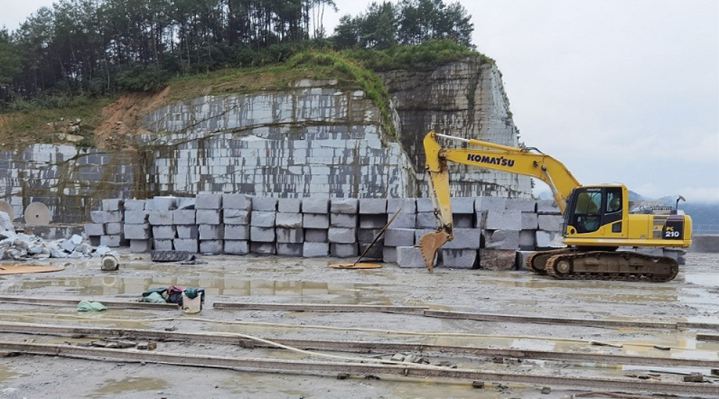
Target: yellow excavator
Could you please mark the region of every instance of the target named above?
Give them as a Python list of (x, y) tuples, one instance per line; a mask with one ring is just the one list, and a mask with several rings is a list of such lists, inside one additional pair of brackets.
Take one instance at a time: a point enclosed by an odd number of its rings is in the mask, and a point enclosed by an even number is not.
[[(517, 148), (474, 139), (467, 139), (435, 133), (431, 131), (423, 139), (431, 193), (440, 225), (437, 231), (426, 234), (419, 241), (420, 250), (429, 272), (433, 270), (437, 252), (446, 242), (453, 239), (453, 228), (448, 167), (448, 162), (530, 176), (546, 182), (552, 190), (555, 201), (564, 217), (562, 236), (566, 248), (536, 252), (527, 258), (527, 265), (531, 270), (561, 279), (645, 280), (657, 282), (665, 282), (674, 279), (678, 272), (678, 263), (674, 258), (666, 256), (654, 256), (629, 250), (619, 250), (619, 247), (686, 248), (691, 245), (692, 219), (687, 215), (678, 215), (676, 211), (669, 215), (629, 214), (629, 193), (627, 187), (621, 184), (581, 185), (562, 163), (534, 148)], [(463, 148), (444, 148), (438, 139), (457, 141), (463, 143)]]

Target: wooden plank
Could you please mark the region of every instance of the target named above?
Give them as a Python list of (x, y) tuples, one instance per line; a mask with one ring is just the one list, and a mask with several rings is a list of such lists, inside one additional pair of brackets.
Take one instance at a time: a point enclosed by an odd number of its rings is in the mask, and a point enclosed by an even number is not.
[[(24, 297), (14, 296), (0, 296), (0, 303), (10, 303), (34, 305), (59, 306), (75, 306), (83, 299), (67, 298)], [(109, 309), (153, 309), (178, 310), (178, 305), (170, 303), (161, 303), (159, 304), (144, 302), (122, 301), (107, 299), (97, 299)]]
[(213, 308), (218, 309), (247, 310), (289, 311), (298, 312), (374, 312), (391, 313), (414, 314), (420, 315), (429, 308), (425, 306), (404, 306), (382, 305), (333, 304), (309, 303), (262, 303), (240, 302), (213, 302)]
[[(381, 352), (385, 353), (408, 352), (452, 354), (456, 355), (486, 357), (499, 357), (576, 362), (589, 362), (609, 364), (694, 367), (703, 368), (719, 368), (719, 360), (639, 356), (612, 354), (549, 351), (520, 349), (437, 345), (412, 343), (353, 341), (309, 340), (273, 338), (265, 338), (278, 343), (306, 350), (318, 350), (359, 353)], [(0, 323), (0, 333), (11, 333), (41, 335), (80, 336), (95, 338), (121, 337), (142, 340), (171, 341), (233, 345), (249, 348), (272, 348), (272, 345), (249, 339), (233, 333), (211, 332), (171, 332), (143, 329), (126, 329), (74, 326), (65, 326), (24, 323)]]
[(115, 362), (139, 362), (186, 366), (255, 371), (259, 370), (272, 373), (289, 373), (303, 375), (311, 375), (320, 374), (333, 376), (342, 373), (361, 375), (392, 375), (408, 377), (432, 377), (463, 380), (468, 382), (476, 380), (492, 382), (536, 384), (558, 386), (581, 387), (645, 392), (702, 395), (713, 397), (719, 396), (719, 384), (676, 383), (612, 378), (576, 377), (498, 372), (472, 369), (456, 369), (410, 364), (403, 365), (342, 362), (329, 362), (298, 360), (285, 360), (266, 358), (225, 357), (170, 353), (83, 347), (60, 344), (44, 344), (4, 341), (0, 341), (0, 351), (33, 355), (40, 355)]

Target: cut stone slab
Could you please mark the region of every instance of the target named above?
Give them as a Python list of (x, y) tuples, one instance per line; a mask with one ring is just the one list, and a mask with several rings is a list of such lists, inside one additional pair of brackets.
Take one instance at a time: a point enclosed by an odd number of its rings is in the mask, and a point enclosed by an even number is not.
[(249, 211), (252, 209), (252, 198), (244, 194), (236, 193), (225, 193), (222, 198), (223, 208), (226, 210), (231, 209)]
[(245, 255), (249, 253), (250, 249), (249, 241), (245, 240), (224, 240), (224, 254), (241, 255)]
[(149, 221), (152, 226), (158, 225), (173, 225), (173, 215), (171, 210), (153, 210), (149, 212)]
[(184, 239), (198, 239), (199, 237), (198, 227), (195, 225), (178, 225), (175, 226), (177, 238)]
[(123, 215), (121, 211), (91, 211), (91, 221), (94, 223), (100, 223), (104, 224), (108, 223), (121, 222), (123, 219)]
[(276, 218), (276, 212), (262, 211), (253, 211), (251, 214), (251, 221), (250, 225), (256, 227), (274, 227)]
[(303, 243), (282, 243), (278, 242), (276, 250), (277, 255), (284, 256), (303, 257)]
[(303, 228), (321, 229), (325, 229), (329, 228), (330, 224), (330, 216), (327, 214), (308, 214), (304, 213), (303, 216)]
[(272, 255), (276, 254), (276, 246), (274, 243), (262, 242), (250, 242), (250, 252), (255, 254), (262, 255)]
[(417, 213), (424, 212), (434, 212), (435, 208), (431, 198), (416, 198)]
[(358, 247), (356, 243), (349, 244), (337, 243), (330, 243), (330, 255), (334, 257), (342, 258), (353, 257), (358, 257)]
[(278, 200), (278, 211), (288, 213), (301, 213), (301, 208), (302, 200), (295, 198), (283, 198)]
[(519, 232), (519, 248), (522, 250), (534, 250), (536, 247), (536, 231), (532, 230), (523, 230)]
[(457, 215), (462, 214), (467, 215), (471, 215), (475, 213), (475, 206), (474, 208), (475, 199), (471, 197), (455, 197), (451, 199), (451, 203), (452, 213)]
[(142, 224), (148, 222), (148, 215), (147, 211), (141, 210), (126, 210), (124, 213), (124, 219), (125, 223), (130, 224)]
[(304, 229), (304, 238), (305, 242), (321, 242), (325, 243), (328, 242), (328, 229)]
[(177, 197), (176, 200), (176, 209), (191, 210), (197, 209), (196, 208), (196, 198), (194, 197)]
[(227, 240), (243, 240), (245, 241), (250, 239), (250, 226), (246, 225), (224, 225), (224, 238), (227, 242)]
[(192, 225), (196, 223), (196, 211), (193, 209), (181, 209), (179, 210), (175, 210), (171, 213), (173, 213), (173, 224), (178, 225)]
[(333, 228), (328, 229), (328, 239), (330, 243), (339, 243), (348, 244), (357, 242), (356, 233), (356, 229), (350, 228)]
[(145, 209), (149, 211), (167, 211), (171, 210), (176, 209), (176, 197), (168, 196), (158, 196), (153, 198), (146, 201), (145, 205)]
[(538, 227), (538, 217), (536, 213), (529, 213), (523, 212), (521, 215), (521, 226), (522, 230), (536, 230)]
[(101, 202), (101, 206), (102, 210), (109, 211), (118, 211), (122, 209), (123, 200), (121, 199), (103, 199)]
[(160, 240), (170, 240), (176, 238), (176, 233), (175, 226), (171, 225), (163, 225), (159, 226), (153, 226), (152, 229), (153, 238)]
[(125, 199), (124, 202), (123, 206), (125, 211), (132, 210), (145, 210), (146, 202), (146, 200), (142, 199)]
[(84, 227), (85, 234), (88, 236), (100, 236), (105, 234), (104, 228), (104, 224), (93, 223), (89, 223), (91, 224), (85, 224)]
[(393, 247), (406, 246), (411, 246), (415, 245), (415, 229), (400, 229), (390, 228), (386, 230), (384, 237), (384, 245)]
[(358, 224), (358, 215), (354, 214), (350, 214), (332, 213), (330, 216), (330, 226), (335, 227), (356, 228)]
[(465, 228), (454, 228), (453, 233), (454, 239), (446, 243), (442, 248), (449, 249), (479, 249), (481, 244), (481, 229)]
[[(416, 213), (399, 213), (392, 222), (389, 227), (392, 228), (416, 228)], [(388, 222), (394, 215), (394, 213), (388, 213)]]
[(199, 250), (198, 241), (197, 239), (182, 239), (178, 238), (173, 240), (174, 249), (178, 251), (183, 251), (193, 253), (198, 253)]
[(477, 210), (475, 213), (474, 227), (476, 228), (485, 229), (487, 224), (487, 216), (489, 211), (483, 210)]
[(475, 223), (474, 222), (474, 214), (453, 214), (453, 226), (456, 228), (473, 228)]
[(561, 234), (554, 232), (550, 232), (538, 230), (535, 235), (536, 239), (536, 249), (542, 249), (561, 248), (565, 247), (564, 243), (563, 243)]
[(199, 237), (201, 241), (206, 240), (211, 241), (218, 240), (222, 240), (224, 237), (224, 225), (209, 225), (201, 224), (203, 225), (198, 225), (198, 229)]
[(305, 214), (329, 214), (329, 200), (325, 198), (303, 198), (302, 201), (302, 212)]
[(335, 199), (331, 199), (330, 204), (330, 212), (334, 213), (355, 214), (358, 212), (358, 200), (353, 198), (341, 199), (337, 198)]
[(434, 228), (436, 229), (439, 225), (439, 221), (433, 212), (421, 212), (416, 214), (416, 228)]
[(151, 247), (150, 240), (130, 240), (130, 252), (133, 253), (145, 253), (150, 251)]
[(394, 215), (397, 211), (401, 209), (401, 214), (413, 214), (417, 212), (416, 198), (389, 198), (387, 201), (387, 213), (390, 215)]
[(196, 224), (201, 225), (217, 225), (221, 224), (222, 216), (222, 211), (217, 209), (198, 209), (195, 216)]
[(277, 212), (276, 217), (275, 226), (285, 228), (303, 228), (303, 215), (300, 213), (295, 213)]
[(201, 192), (196, 195), (195, 209), (200, 210), (217, 210), (222, 209), (222, 204), (223, 194), (221, 193)]
[(383, 214), (383, 215), (387, 213), (387, 199), (371, 198), (360, 198), (359, 201), (359, 214), (367, 215), (368, 214)]
[(363, 259), (379, 260), (383, 259), (383, 250), (384, 246), (381, 242), (377, 242), (377, 243), (370, 247), (370, 243), (360, 243), (358, 250), (358, 256), (364, 254)]
[(516, 251), (519, 247), (519, 231), (515, 230), (496, 230), (492, 232), (492, 233), (486, 243), (486, 248), (493, 249), (515, 250)]
[(252, 197), (252, 207), (253, 211), (275, 212), (277, 209), (278, 199), (269, 197)]
[(449, 268), (468, 269), (476, 269), (479, 265), (479, 251), (471, 249), (442, 249), (442, 265)]
[(149, 224), (126, 224), (123, 226), (124, 238), (132, 240), (145, 240), (151, 238), (151, 232)]
[(502, 211), (488, 211), (487, 216), (486, 224), (485, 228), (492, 230), (521, 230), (522, 218), (522, 212), (517, 210), (506, 210)]
[(329, 243), (325, 242), (305, 242), (303, 245), (303, 257), (325, 257), (329, 255)]
[(248, 211), (237, 209), (228, 209), (224, 208), (223, 211), (223, 220), (224, 224), (242, 225), (246, 225), (250, 224), (250, 212)]
[(531, 199), (526, 199), (514, 198), (512, 199), (508, 199), (506, 203), (506, 209), (511, 210), (518, 210), (522, 212), (536, 212), (536, 201)]
[(387, 223), (388, 219), (386, 214), (367, 214), (359, 216), (359, 227), (365, 229), (379, 228), (383, 228)]
[(424, 268), (425, 266), (423, 259), (420, 252), (419, 248), (412, 246), (402, 246), (396, 247), (397, 255), (397, 263), (400, 267), (405, 268)]
[(382, 251), (383, 253), (383, 261), (386, 262), (396, 263), (397, 261), (397, 251), (395, 247), (391, 247), (385, 246)]
[(498, 271), (514, 270), (516, 261), (516, 251), (512, 250), (488, 249), (482, 249), (480, 253), (480, 267), (483, 269)]
[(172, 251), (173, 249), (173, 240), (171, 239), (153, 239), (153, 249), (159, 251)]
[(491, 211), (495, 212), (499, 211), (503, 211), (507, 209), (507, 199), (502, 197), (479, 197), (475, 199), (475, 210), (480, 211)]
[(216, 255), (224, 253), (224, 240), (201, 240), (199, 243), (199, 251), (201, 254), (212, 255)]
[(548, 231), (553, 232), (561, 232), (564, 220), (564, 218), (560, 215), (539, 214), (538, 219), (538, 226), (540, 230)]
[(271, 243), (275, 242), (275, 238), (276, 236), (275, 232), (275, 228), (271, 227), (260, 227), (252, 226), (250, 230), (250, 237), (252, 242), (265, 243)]
[[(374, 239), (383, 229), (358, 229), (357, 234), (358, 242), (363, 243), (371, 243)], [(382, 237), (377, 241), (382, 243)]]
[[(301, 228), (282, 228), (278, 227), (276, 230), (276, 239), (277, 243), (290, 244), (300, 244), (304, 242), (304, 230)], [(280, 252), (278, 246), (278, 254), (282, 254)]]
[(537, 207), (536, 209), (538, 214), (562, 214), (559, 208), (553, 200), (538, 200), (537, 203)]

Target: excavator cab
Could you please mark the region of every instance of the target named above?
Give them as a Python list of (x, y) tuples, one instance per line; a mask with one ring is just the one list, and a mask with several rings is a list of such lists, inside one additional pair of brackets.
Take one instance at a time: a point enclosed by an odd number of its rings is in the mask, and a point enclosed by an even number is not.
[(594, 233), (602, 229), (614, 234), (621, 234), (623, 227), (622, 223), (626, 207), (625, 202), (627, 189), (623, 186), (597, 186), (579, 187), (574, 189), (568, 200), (565, 215), (563, 232), (565, 237), (577, 234), (589, 234)]

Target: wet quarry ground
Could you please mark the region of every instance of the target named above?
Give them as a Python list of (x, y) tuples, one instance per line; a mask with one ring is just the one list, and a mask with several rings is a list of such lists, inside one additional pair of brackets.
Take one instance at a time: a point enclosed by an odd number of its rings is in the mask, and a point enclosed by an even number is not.
[[(0, 302), (0, 323), (17, 322), (50, 325), (107, 327), (118, 329), (147, 329), (205, 333), (230, 332), (274, 339), (392, 342), (664, 357), (719, 361), (719, 342), (697, 340), (696, 333), (719, 334), (716, 330), (610, 327), (444, 319), (406, 314), (349, 312), (302, 312), (213, 309), (214, 302), (363, 304), (428, 307), (435, 310), (567, 318), (719, 323), (719, 254), (687, 254), (687, 264), (672, 283), (593, 281), (562, 281), (521, 271), (506, 272), (436, 269), (433, 275), (422, 269), (402, 269), (390, 264), (375, 270), (337, 270), (326, 267), (330, 260), (271, 257), (202, 257), (203, 265), (152, 264), (146, 255), (121, 253), (122, 265), (118, 272), (100, 272), (98, 259), (63, 261), (64, 272), (0, 276), (0, 296), (136, 301), (149, 288), (173, 285), (204, 288), (208, 298), (200, 315), (183, 315), (180, 310), (136, 309), (109, 309), (100, 313), (77, 313), (74, 307)], [(321, 375), (294, 375), (153, 364), (110, 362), (26, 355), (0, 358), (0, 398), (115, 397), (127, 398), (200, 397), (293, 398), (331, 397), (382, 398), (440, 397), (447, 398), (548, 398), (599, 397), (608, 390), (552, 386), (551, 391), (543, 388), (552, 384), (488, 383), (481, 389), (472, 388), (468, 381), (383, 376), (378, 380), (358, 375), (340, 381), (332, 372)], [(521, 374), (681, 382), (684, 374), (700, 371), (719, 390), (719, 378), (712, 378), (710, 368), (643, 366), (503, 358), (486, 358), (440, 353), (426, 356), (432, 365), (442, 362), (464, 368)], [(278, 349), (249, 348), (211, 343), (158, 342), (157, 351), (191, 355), (327, 361), (308, 354)], [(88, 342), (89, 338), (1, 333), (0, 341), (58, 344)], [(389, 359), (394, 353), (366, 354), (315, 351), (339, 356)]]

